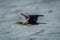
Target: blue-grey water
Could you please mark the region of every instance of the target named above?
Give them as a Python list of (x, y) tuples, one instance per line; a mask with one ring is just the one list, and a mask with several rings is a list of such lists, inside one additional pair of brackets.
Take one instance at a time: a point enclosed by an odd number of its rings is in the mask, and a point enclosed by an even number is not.
[[(0, 0), (0, 40), (60, 40), (60, 0)], [(20, 15), (21, 12), (26, 13), (31, 13), (29, 14), (38, 15), (36, 14), (41, 15), (41, 14), (45, 16), (43, 17), (39, 17), (38, 20), (39, 23), (45, 23), (47, 24), (42, 24), (30, 26), (24, 27), (24, 25), (18, 25), (14, 23), (17, 21), (22, 21), (22, 19)]]

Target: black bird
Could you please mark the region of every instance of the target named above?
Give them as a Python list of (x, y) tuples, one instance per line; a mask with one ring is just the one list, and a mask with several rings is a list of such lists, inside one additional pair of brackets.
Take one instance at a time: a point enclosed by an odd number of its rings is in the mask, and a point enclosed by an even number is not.
[(25, 24), (30, 24), (35, 25), (40, 23), (37, 23), (38, 18), (39, 16), (42, 17), (45, 15), (30, 15), (21, 13), (22, 17), (23, 15), (25, 19), (23, 22), (16, 22), (16, 24), (22, 24), (27, 25)]

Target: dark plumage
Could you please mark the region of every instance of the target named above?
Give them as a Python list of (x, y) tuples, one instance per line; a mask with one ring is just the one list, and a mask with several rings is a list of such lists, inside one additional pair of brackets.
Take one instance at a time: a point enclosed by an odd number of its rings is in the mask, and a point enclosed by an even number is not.
[(40, 16), (41, 17), (45, 15), (29, 15), (29, 17), (30, 17), (28, 21), (30, 25), (31, 24), (37, 24), (38, 17)]

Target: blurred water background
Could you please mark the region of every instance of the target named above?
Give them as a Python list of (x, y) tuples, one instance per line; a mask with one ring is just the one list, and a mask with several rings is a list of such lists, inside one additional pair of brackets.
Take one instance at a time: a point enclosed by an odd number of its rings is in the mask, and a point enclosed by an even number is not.
[[(0, 40), (60, 40), (60, 0), (0, 0)], [(40, 17), (38, 18), (38, 22), (42, 23), (46, 23), (47, 24), (42, 24), (31, 26), (25, 27), (22, 25), (18, 25), (14, 23), (17, 21), (22, 21), (22, 19), (20, 15), (21, 11), (22, 12), (26, 13), (25, 12), (35, 15), (42, 15), (40, 14), (44, 15), (44, 17)]]

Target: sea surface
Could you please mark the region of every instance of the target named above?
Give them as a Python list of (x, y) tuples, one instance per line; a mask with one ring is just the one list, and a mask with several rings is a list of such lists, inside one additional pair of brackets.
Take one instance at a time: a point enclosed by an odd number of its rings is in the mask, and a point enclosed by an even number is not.
[[(0, 0), (0, 40), (60, 40), (60, 0)], [(37, 22), (41, 23), (39, 25), (27, 26), (16, 24), (14, 24), (18, 21), (23, 21), (22, 17), (19, 15), (22, 13), (28, 13), (34, 15), (44, 15), (44, 17), (39, 17)]]

